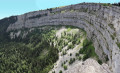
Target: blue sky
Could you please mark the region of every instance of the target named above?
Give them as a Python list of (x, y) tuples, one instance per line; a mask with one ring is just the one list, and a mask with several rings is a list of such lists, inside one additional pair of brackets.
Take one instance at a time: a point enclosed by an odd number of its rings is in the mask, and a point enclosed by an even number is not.
[(98, 2), (103, 3), (111, 3), (120, 2), (119, 0), (0, 0), (0, 19), (5, 18), (3, 17), (8, 17), (14, 15), (18, 15), (23, 14), (27, 12), (39, 10), (44, 9), (55, 7), (64, 6), (68, 5), (75, 4), (83, 2), (95, 2), (100, 3)]

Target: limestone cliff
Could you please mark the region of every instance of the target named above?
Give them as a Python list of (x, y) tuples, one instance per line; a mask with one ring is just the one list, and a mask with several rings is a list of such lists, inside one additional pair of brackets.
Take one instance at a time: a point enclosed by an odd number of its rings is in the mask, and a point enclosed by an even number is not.
[(95, 50), (100, 59), (104, 61), (105, 62), (108, 56), (109, 61), (108, 64), (111, 70), (115, 73), (120, 73), (120, 50), (119, 46), (120, 38), (119, 39), (120, 35), (120, 7), (114, 6), (104, 6), (103, 4), (89, 3), (81, 3), (79, 4), (66, 6), (61, 8), (53, 8), (45, 10), (38, 11), (27, 13), (26, 14), (17, 16), (17, 21), (14, 23), (10, 24), (6, 31), (9, 31), (17, 29), (26, 28), (36, 27), (46, 25), (70, 25), (78, 27), (84, 29), (87, 33), (88, 38), (92, 40), (94, 44), (95, 48)]

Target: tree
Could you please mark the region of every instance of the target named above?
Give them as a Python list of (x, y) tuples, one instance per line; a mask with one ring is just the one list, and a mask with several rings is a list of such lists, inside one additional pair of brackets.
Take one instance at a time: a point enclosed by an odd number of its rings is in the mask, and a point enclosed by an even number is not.
[(60, 70), (59, 73), (62, 73), (62, 70)]

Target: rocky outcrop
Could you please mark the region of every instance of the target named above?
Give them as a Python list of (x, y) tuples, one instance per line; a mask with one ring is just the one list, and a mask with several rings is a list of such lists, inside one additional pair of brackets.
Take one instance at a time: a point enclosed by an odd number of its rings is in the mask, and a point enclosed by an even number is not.
[[(8, 40), (6, 37), (7, 37), (7, 35), (6, 31), (9, 25), (15, 23), (17, 20), (17, 16), (10, 16), (12, 17), (2, 19), (1, 21), (0, 19), (0, 43)], [(4, 39), (5, 39), (5, 40), (4, 41)]]
[(108, 65), (106, 64), (98, 65), (100, 64), (96, 63), (98, 62), (93, 59), (88, 59), (84, 62), (79, 62), (73, 65), (71, 68), (64, 72), (65, 73), (111, 73), (109, 69), (108, 70)]
[(88, 38), (93, 41), (97, 55), (99, 56), (99, 58), (105, 62), (109, 59), (108, 64), (112, 72), (113, 71), (115, 73), (120, 73), (120, 50), (117, 44), (118, 43), (120, 42), (120, 22), (120, 7), (112, 6), (103, 6), (102, 4), (90, 3), (82, 3), (80, 4), (79, 4), (67, 6), (60, 8), (50, 9), (39, 11), (38, 11), (27, 13), (23, 15), (17, 16), (17, 22), (14, 23), (9, 25), (9, 26), (7, 29), (7, 31), (16, 30), (14, 29), (28, 28), (41, 26), (48, 25), (70, 25), (78, 27), (84, 29), (87, 33)]

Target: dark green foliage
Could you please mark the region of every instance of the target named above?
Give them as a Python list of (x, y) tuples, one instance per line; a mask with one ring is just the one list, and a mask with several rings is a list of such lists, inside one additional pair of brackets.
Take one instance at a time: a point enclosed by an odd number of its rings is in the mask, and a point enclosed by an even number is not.
[(60, 70), (59, 73), (62, 73), (62, 70)]
[(79, 56), (79, 53), (74, 54), (77, 56)]
[(120, 6), (120, 2), (116, 3), (113, 4), (111, 5)]
[(102, 65), (102, 61), (100, 60), (98, 60), (98, 62), (101, 66)]
[(70, 53), (70, 56), (72, 56), (72, 53)]
[(41, 14), (31, 17), (29, 17), (29, 19), (33, 19), (38, 18), (49, 15), (47, 13), (45, 14)]
[(85, 41), (83, 43), (83, 48), (80, 49), (79, 54), (85, 54), (83, 57), (83, 61), (84, 61), (89, 58), (91, 57), (95, 58), (93, 57), (98, 58), (97, 54), (95, 53), (95, 49), (91, 41), (88, 41), (86, 38)]
[(110, 60), (109, 59), (107, 55), (106, 58), (105, 56), (106, 62)]
[[(6, 70), (2, 72), (4, 72), (10, 69), (11, 70), (10, 72), (14, 70), (14, 69), (19, 71), (17, 72), (19, 73), (19, 72), (21, 73), (30, 71), (36, 73), (40, 72), (40, 71), (44, 70), (44, 67), (45, 69), (48, 65), (52, 65), (58, 58), (58, 53), (57, 49), (51, 46), (46, 47), (33, 50), (29, 50), (31, 49), (25, 46), (25, 45), (13, 43), (8, 44), (8, 46), (7, 44), (3, 46), (7, 46), (5, 47), (2, 49), (0, 49), (1, 52), (2, 50), (1, 59), (0, 57), (1, 61), (1, 68), (4, 68), (1, 70), (5, 70), (4, 69)], [(46, 55), (39, 58), (40, 55), (42, 50), (45, 50), (43, 49), (48, 49), (49, 51)], [(15, 66), (17, 65), (21, 65), (19, 67)], [(45, 44), (41, 44), (40, 46), (44, 45)], [(23, 60), (24, 64), (22, 62)], [(17, 69), (21, 68), (20, 69), (20, 70)]]
[(82, 59), (80, 55), (78, 58), (80, 61)]
[(103, 6), (112, 6), (112, 4), (108, 3), (102, 3)]
[(75, 60), (75, 58), (70, 58), (69, 64), (72, 64)]
[(85, 54), (83, 57), (83, 61), (84, 61), (90, 57), (89, 55)]
[(55, 73), (55, 71), (51, 72), (54, 73)]
[(62, 62), (61, 66), (65, 65), (63, 64)]
[(116, 42), (116, 43), (120, 50), (120, 43), (118, 42)]
[(16, 22), (17, 21), (17, 17), (15, 16), (10, 16), (12, 17), (2, 19), (1, 21), (0, 19), (0, 33), (6, 32), (7, 27), (11, 24)]
[(111, 36), (114, 41), (115, 37), (114, 34), (113, 36), (112, 34)]
[[(61, 49), (65, 46), (62, 46), (66, 43), (63, 43), (63, 40), (60, 40), (60, 42), (58, 42), (60, 47), (56, 46), (54, 46), (53, 41), (54, 37), (57, 41), (57, 38), (55, 36), (54, 28), (48, 28), (51, 26), (47, 26), (47, 31), (46, 29), (42, 29), (36, 28), (30, 32), (28, 32), (28, 36), (27, 34), (26, 38), (21, 38), (23, 34), (22, 32), (20, 35), (20, 36), (15, 38), (11, 40), (8, 36), (10, 33), (10, 32), (6, 33), (5, 31), (5, 35), (3, 34), (1, 34), (5, 37), (1, 37), (0, 35), (0, 39), (4, 40), (5, 42), (1, 41), (3, 42), (0, 41), (0, 73), (48, 73), (50, 69), (54, 68), (53, 67), (53, 64), (57, 61), (58, 57), (58, 48), (62, 48)], [(28, 28), (19, 29), (21, 30), (21, 32), (27, 31), (31, 30)], [(75, 60), (75, 58), (72, 58), (69, 63), (70, 64), (72, 64)], [(19, 31), (20, 30), (12, 30), (11, 32), (15, 32), (15, 33)], [(7, 25), (4, 29), (5, 30), (7, 29)], [(64, 51), (64, 56), (66, 53), (66, 51)], [(9, 41), (6, 41), (6, 39), (9, 39)], [(60, 26), (54, 26), (57, 27), (62, 27)], [(78, 36), (76, 35), (76, 37), (80, 37)], [(45, 25), (44, 28), (46, 28)], [(72, 45), (73, 47), (75, 46), (73, 45)], [(61, 71), (60, 71), (61, 73), (63, 72)], [(67, 25), (66, 27), (68, 27)], [(51, 45), (50, 43), (51, 41)], [(73, 36), (72, 37), (73, 39)], [(66, 70), (66, 67), (65, 68)]]
[(2, 19), (1, 21), (0, 19), (0, 42), (6, 42), (10, 40), (9, 36), (8, 38), (8, 33), (6, 33), (6, 31), (9, 25), (16, 22), (17, 21), (17, 17), (15, 16), (10, 16), (12, 17)]
[(108, 25), (111, 29), (115, 30), (114, 25), (112, 24), (108, 24)]
[(55, 46), (51, 45), (50, 46), (49, 39), (52, 39), (49, 36), (54, 33), (48, 33), (52, 31), (50, 31), (46, 33), (47, 32), (41, 32), (37, 30), (35, 30), (34, 33), (30, 33), (27, 37), (18, 41), (19, 40), (15, 40), (20, 38), (16, 38), (10, 41), (11, 42), (6, 42), (6, 43), (4, 42), (0, 43), (1, 47), (0, 45), (0, 73), (13, 73), (11, 72), (16, 73), (14, 72), (19, 73), (48, 73), (50, 69), (54, 68), (53, 67), (54, 62), (55, 63), (58, 58), (58, 50)]
[(64, 66), (64, 70), (67, 70), (67, 66), (65, 64)]
[(50, 14), (52, 12), (52, 8), (46, 10), (50, 11)]
[(65, 50), (64, 52), (63, 50), (62, 55), (66, 55), (67, 54)]
[(68, 49), (73, 49), (74, 47), (74, 45), (73, 44), (69, 44), (68, 47)]
[(73, 45), (76, 44), (76, 40), (73, 40), (72, 43)]
[[(89, 58), (94, 58), (99, 62), (97, 63), (102, 64), (102, 61), (100, 60), (95, 52), (95, 49), (91, 41), (90, 41), (86, 39), (85, 39), (83, 43), (83, 49), (82, 47), (79, 51), (79, 54), (84, 54), (83, 58), (83, 62), (84, 61)], [(80, 57), (80, 59), (81, 59), (81, 58)]]

